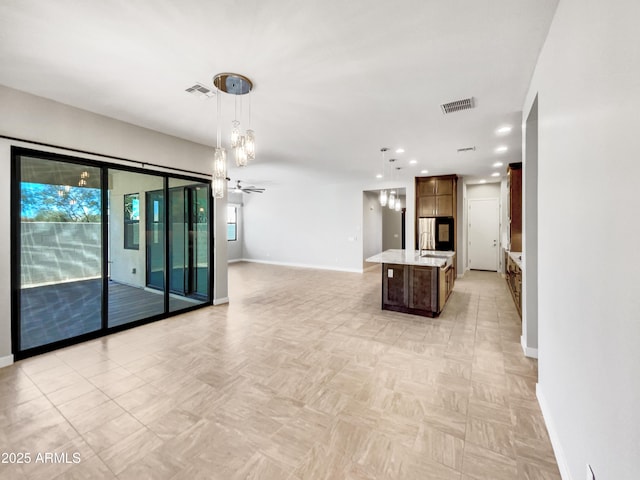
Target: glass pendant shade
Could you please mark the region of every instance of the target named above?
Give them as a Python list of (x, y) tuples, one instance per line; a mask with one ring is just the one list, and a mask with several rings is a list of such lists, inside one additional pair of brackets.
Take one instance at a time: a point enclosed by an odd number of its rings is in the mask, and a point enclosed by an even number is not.
[(387, 197), (387, 192), (386, 190), (382, 190), (380, 193), (379, 200), (381, 206), (383, 207), (387, 205), (388, 195)]
[(235, 149), (235, 155), (236, 165), (239, 167), (243, 167), (247, 165), (247, 157), (246, 144), (246, 140), (244, 136), (240, 136), (238, 143)]
[(219, 199), (224, 197), (224, 191), (226, 180), (226, 178), (222, 177), (214, 177), (212, 181), (212, 191), (214, 198), (218, 198)]
[(240, 138), (240, 123), (238, 120), (234, 120), (232, 123), (231, 137), (230, 139), (232, 148), (236, 148), (238, 146)]
[(214, 156), (213, 177), (220, 177), (224, 179), (226, 178), (226, 150), (221, 147), (216, 147), (214, 151)]
[(249, 160), (255, 160), (255, 132), (250, 129), (246, 131), (245, 142), (245, 148), (248, 161)]
[(389, 196), (388, 201), (388, 205), (390, 209), (394, 209), (395, 207), (396, 197), (395, 199), (395, 194), (392, 192)]
[(399, 212), (400, 210), (401, 212), (401, 204), (400, 200), (396, 200), (395, 205), (395, 211)]

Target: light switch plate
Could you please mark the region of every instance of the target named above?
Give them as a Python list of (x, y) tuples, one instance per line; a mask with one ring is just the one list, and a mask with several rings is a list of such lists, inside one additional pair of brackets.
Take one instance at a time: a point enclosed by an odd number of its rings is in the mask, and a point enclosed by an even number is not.
[(393, 269), (388, 269), (388, 278), (393, 278)]

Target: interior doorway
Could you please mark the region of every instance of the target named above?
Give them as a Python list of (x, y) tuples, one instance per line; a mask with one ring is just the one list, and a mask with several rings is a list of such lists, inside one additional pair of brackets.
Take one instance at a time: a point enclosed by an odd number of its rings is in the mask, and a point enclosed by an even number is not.
[(499, 221), (499, 200), (496, 198), (487, 198), (485, 199), (469, 199), (468, 204), (468, 260), (469, 268), (475, 270), (498, 271), (500, 222)]

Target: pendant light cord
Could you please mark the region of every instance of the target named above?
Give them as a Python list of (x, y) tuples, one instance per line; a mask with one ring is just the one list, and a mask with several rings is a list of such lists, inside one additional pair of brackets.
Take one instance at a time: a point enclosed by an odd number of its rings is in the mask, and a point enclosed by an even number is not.
[(217, 89), (216, 95), (217, 109), (217, 143), (216, 141), (217, 148), (221, 148), (221, 93), (220, 89)]

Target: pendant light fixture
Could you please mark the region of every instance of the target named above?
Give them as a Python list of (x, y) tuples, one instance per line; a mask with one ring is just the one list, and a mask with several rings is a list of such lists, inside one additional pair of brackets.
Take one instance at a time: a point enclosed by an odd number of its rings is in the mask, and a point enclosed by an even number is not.
[[(243, 75), (234, 73), (221, 73), (214, 76), (213, 83), (216, 88), (217, 112), (217, 132), (216, 147), (214, 151), (214, 160), (212, 186), (214, 198), (223, 198), (226, 185), (227, 169), (226, 149), (221, 146), (221, 94), (226, 93), (235, 96), (235, 110), (231, 133), (231, 146), (234, 150), (236, 165), (241, 167), (246, 166), (248, 158), (255, 159), (255, 133), (251, 130), (247, 130), (246, 135), (242, 135), (240, 119), (238, 121), (238, 104), (239, 100), (241, 112), (241, 96), (248, 94), (254, 88), (251, 80)], [(247, 139), (250, 135), (251, 141), (251, 156), (248, 156)]]
[[(238, 167), (246, 166), (249, 159), (255, 159), (255, 132), (249, 129), (243, 135), (242, 132), (240, 119), (242, 116), (242, 96), (250, 93), (253, 88), (253, 84), (251, 80), (243, 75), (235, 73), (220, 73), (215, 76), (213, 80), (214, 85), (217, 89), (218, 93), (222, 92), (234, 95), (235, 109), (234, 119), (232, 123), (231, 135), (230, 139), (231, 143), (231, 147), (234, 151), (235, 162)], [(238, 116), (238, 110), (241, 112)]]
[(386, 190), (381, 190), (380, 192), (379, 201), (381, 206), (384, 207), (387, 205), (388, 198)]
[(214, 198), (223, 198), (226, 179), (226, 150), (221, 147), (221, 97), (219, 91), (216, 96), (217, 108), (217, 130), (216, 147), (214, 151), (214, 159), (213, 172), (212, 189)]
[(248, 128), (245, 137), (245, 147), (247, 158), (247, 160), (255, 160), (255, 132), (251, 128), (251, 93), (249, 93), (248, 98), (249, 107), (248, 108)]
[(398, 198), (395, 203), (395, 210), (396, 212), (400, 212), (402, 208), (401, 206), (401, 202), (399, 198)]
[[(384, 207), (387, 205), (388, 199), (387, 191), (383, 189), (383, 190), (380, 191), (379, 197), (379, 201), (381, 206)], [(383, 147), (380, 149), (382, 156), (382, 175), (384, 178), (385, 166), (385, 153), (389, 150), (387, 147)]]
[(389, 195), (388, 201), (388, 205), (391, 210), (395, 209), (396, 199), (396, 192), (393, 190), (392, 190)]

